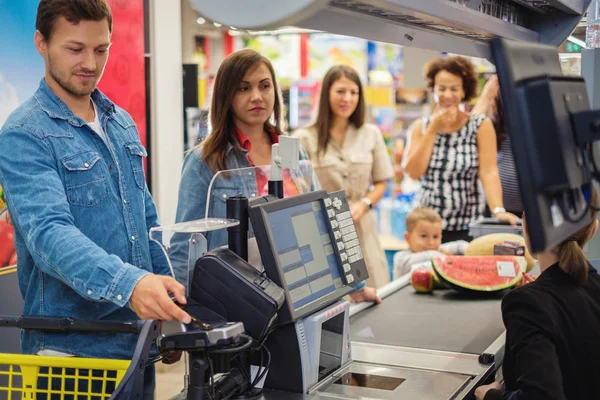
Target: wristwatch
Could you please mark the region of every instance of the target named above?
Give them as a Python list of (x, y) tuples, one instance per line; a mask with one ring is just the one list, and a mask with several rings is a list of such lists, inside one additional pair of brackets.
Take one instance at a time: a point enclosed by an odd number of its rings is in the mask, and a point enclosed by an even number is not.
[(367, 197), (365, 197), (361, 200), (370, 208), (368, 209), (372, 209), (373, 207), (371, 199)]
[(499, 213), (503, 213), (507, 211), (506, 210), (504, 207), (495, 207), (492, 212), (492, 215), (495, 216)]

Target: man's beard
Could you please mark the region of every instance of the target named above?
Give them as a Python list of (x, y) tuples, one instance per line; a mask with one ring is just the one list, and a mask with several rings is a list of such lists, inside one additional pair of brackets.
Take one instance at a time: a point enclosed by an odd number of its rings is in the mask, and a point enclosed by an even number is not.
[(84, 86), (78, 87), (74, 84), (70, 83), (68, 79), (64, 77), (58, 69), (55, 69), (50, 56), (48, 56), (49, 67), (49, 71), (50, 75), (58, 84), (62, 88), (67, 92), (75, 96), (87, 96), (91, 94), (96, 88), (98, 82), (98, 78), (90, 87)]

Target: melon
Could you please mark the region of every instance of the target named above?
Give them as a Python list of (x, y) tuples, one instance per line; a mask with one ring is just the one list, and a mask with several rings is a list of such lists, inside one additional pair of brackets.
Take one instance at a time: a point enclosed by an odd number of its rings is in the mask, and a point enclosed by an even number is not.
[(525, 257), (513, 256), (449, 256), (445, 257), (437, 257), (432, 260), (432, 264), (435, 272), (442, 281), (452, 288), (460, 291), (477, 292), (496, 292), (511, 288), (521, 281), (526, 270), (527, 264)]
[(527, 263), (526, 273), (532, 270), (536, 263), (536, 260), (531, 255), (527, 249), (524, 238), (520, 235), (507, 233), (495, 233), (482, 236), (479, 237), (470, 242), (465, 252), (465, 256), (490, 256), (494, 255), (494, 246), (498, 244), (502, 244), (505, 242), (517, 242), (525, 246), (525, 256)]

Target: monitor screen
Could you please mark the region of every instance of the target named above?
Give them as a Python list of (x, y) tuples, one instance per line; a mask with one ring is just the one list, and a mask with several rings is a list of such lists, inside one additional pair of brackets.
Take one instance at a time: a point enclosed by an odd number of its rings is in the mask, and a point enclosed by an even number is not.
[(328, 220), (322, 201), (320, 199), (268, 212), (266, 221), (270, 228), (275, 246), (275, 254), (280, 266), (291, 298), (292, 306), (296, 310), (310, 303), (327, 295), (344, 286), (341, 275), (342, 268), (334, 251)]
[(498, 39), (492, 42), (492, 51), (498, 75), (507, 130), (510, 140), (520, 187), (521, 196), (525, 211), (530, 247), (533, 252), (540, 252), (554, 247), (579, 230), (589, 222), (589, 214), (587, 210), (586, 190), (590, 172), (586, 170), (585, 157), (574, 130), (571, 118), (572, 113), (589, 109), (589, 102), (583, 81), (579, 78), (562, 76), (557, 49), (553, 47)]

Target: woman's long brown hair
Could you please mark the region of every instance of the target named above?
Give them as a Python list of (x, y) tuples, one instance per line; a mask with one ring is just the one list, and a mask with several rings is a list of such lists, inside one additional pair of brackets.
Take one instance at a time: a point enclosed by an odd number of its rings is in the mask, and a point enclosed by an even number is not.
[(330, 135), (330, 131), (333, 118), (332, 112), (330, 106), (330, 89), (334, 82), (343, 77), (353, 81), (359, 88), (359, 98), (357, 106), (355, 110), (349, 118), (350, 123), (359, 129), (364, 124), (366, 111), (366, 107), (364, 97), (364, 92), (360, 78), (358, 74), (353, 68), (342, 65), (331, 67), (323, 79), (320, 95), (318, 112), (316, 122), (311, 126), (317, 130), (318, 138), (318, 145), (317, 154), (320, 156), (324, 154), (326, 150)]
[(250, 49), (244, 49), (231, 54), (222, 63), (217, 72), (214, 85), (210, 111), (211, 133), (197, 146), (190, 150), (192, 151), (202, 147), (202, 157), (212, 171), (215, 172), (226, 169), (225, 159), (228, 143), (232, 144), (236, 150), (241, 150), (235, 137), (233, 108), (232, 103), (239, 86), (247, 72), (259, 63), (265, 64), (271, 73), (275, 95), (273, 115), (274, 125), (268, 119), (265, 123), (265, 130), (282, 134), (283, 102), (272, 64), (268, 59), (255, 51)]

